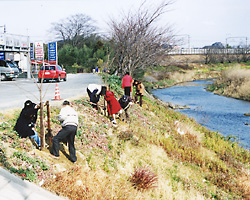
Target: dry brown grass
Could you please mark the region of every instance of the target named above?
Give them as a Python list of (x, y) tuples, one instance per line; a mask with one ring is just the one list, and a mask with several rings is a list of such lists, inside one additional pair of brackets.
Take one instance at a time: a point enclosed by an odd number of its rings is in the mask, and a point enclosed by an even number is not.
[(215, 90), (214, 92), (218, 94), (221, 94), (235, 98), (246, 100), (250, 101), (250, 95), (249, 91), (250, 85), (250, 69), (249, 69), (232, 68), (223, 72), (220, 78), (216, 80), (216, 81), (213, 85), (213, 86)]
[(172, 73), (169, 77), (170, 80), (175, 80), (177, 82), (184, 82), (194, 80), (196, 78), (196, 74), (195, 71), (193, 71), (189, 70), (191, 71), (187, 71), (184, 73), (176, 72)]
[(141, 194), (132, 188), (130, 184), (123, 181), (119, 176), (120, 175), (115, 176), (108, 174), (102, 170), (90, 170), (81, 166), (76, 166), (66, 171), (62, 172), (56, 174), (54, 179), (47, 180), (44, 184), (43, 187), (55, 192), (59, 195), (67, 197), (70, 199), (78, 200), (91, 199), (101, 199), (105, 200), (114, 199), (125, 199), (123, 200), (132, 199), (144, 199)]

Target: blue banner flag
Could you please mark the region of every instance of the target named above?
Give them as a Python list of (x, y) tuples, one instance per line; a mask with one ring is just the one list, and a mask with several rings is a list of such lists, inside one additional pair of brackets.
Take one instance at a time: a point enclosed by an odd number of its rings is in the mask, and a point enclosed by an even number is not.
[(54, 43), (49, 43), (48, 46), (48, 59), (50, 63), (53, 63), (57, 64), (57, 42), (52, 42)]
[(30, 43), (30, 60), (34, 60), (35, 59), (34, 56), (34, 44), (32, 43)]

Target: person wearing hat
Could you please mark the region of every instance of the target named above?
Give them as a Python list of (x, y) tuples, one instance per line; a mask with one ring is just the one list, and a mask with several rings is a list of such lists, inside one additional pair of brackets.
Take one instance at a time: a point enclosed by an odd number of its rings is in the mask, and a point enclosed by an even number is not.
[(121, 107), (125, 112), (126, 119), (129, 119), (128, 110), (128, 109), (132, 104), (133, 101), (131, 97), (124, 95), (119, 99), (118, 103), (119, 102)]
[(59, 120), (61, 123), (62, 129), (58, 132), (56, 136), (53, 137), (52, 142), (52, 152), (51, 157), (55, 159), (59, 159), (59, 142), (66, 141), (68, 142), (69, 153), (70, 155), (70, 159), (72, 162), (76, 162), (77, 160), (74, 143), (75, 139), (75, 136), (77, 132), (78, 120), (78, 113), (70, 106), (70, 102), (66, 100), (63, 103), (62, 108), (59, 114)]
[(41, 144), (40, 143), (40, 139), (38, 134), (35, 130), (35, 126), (37, 119), (37, 113), (40, 108), (40, 105), (34, 103), (30, 100), (28, 100), (24, 103), (24, 107), (21, 112), (19, 116), (15, 125), (14, 129), (22, 139), (23, 138), (29, 137), (33, 139), (34, 139), (37, 144), (39, 149), (40, 149)]

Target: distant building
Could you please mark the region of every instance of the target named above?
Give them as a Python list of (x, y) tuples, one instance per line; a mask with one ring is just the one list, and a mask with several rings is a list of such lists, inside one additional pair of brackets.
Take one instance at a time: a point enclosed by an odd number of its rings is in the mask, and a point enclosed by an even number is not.
[(204, 46), (203, 49), (211, 49), (209, 48), (217, 49), (221, 49), (225, 48), (224, 45), (220, 42), (216, 42), (214, 43), (210, 46)]
[(29, 37), (27, 36), (18, 35), (6, 33), (2, 33), (1, 35), (0, 33), (0, 60), (8, 60), (15, 61), (15, 64), (16, 62), (21, 70), (22, 68), (22, 71), (27, 71), (27, 66), (29, 63)]

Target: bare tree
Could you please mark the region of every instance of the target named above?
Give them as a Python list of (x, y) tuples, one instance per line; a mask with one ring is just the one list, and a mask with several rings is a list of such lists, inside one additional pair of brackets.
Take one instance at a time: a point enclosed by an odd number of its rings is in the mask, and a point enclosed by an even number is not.
[(172, 29), (169, 25), (162, 28), (157, 25), (157, 23), (161, 16), (168, 11), (167, 9), (172, 2), (168, 0), (163, 2), (155, 8), (147, 8), (145, 0), (140, 6), (133, 14), (131, 11), (127, 14), (123, 14), (122, 18), (118, 20), (114, 19), (111, 19), (109, 25), (111, 33), (111, 37), (110, 39), (112, 48), (114, 52), (114, 59), (115, 71), (122, 74), (126, 71), (128, 71), (132, 74), (135, 73), (136, 69), (145, 67), (155, 65), (159, 63), (158, 57), (166, 53), (168, 47), (174, 43), (174, 38)]
[(83, 14), (76, 14), (64, 19), (63, 19), (58, 22), (56, 22), (52, 23), (51, 32), (55, 34), (58, 37), (56, 38), (62, 40), (65, 42), (72, 42), (72, 45), (76, 46), (83, 39), (89, 36), (95, 32), (97, 27), (93, 26), (94, 21), (88, 16)]

